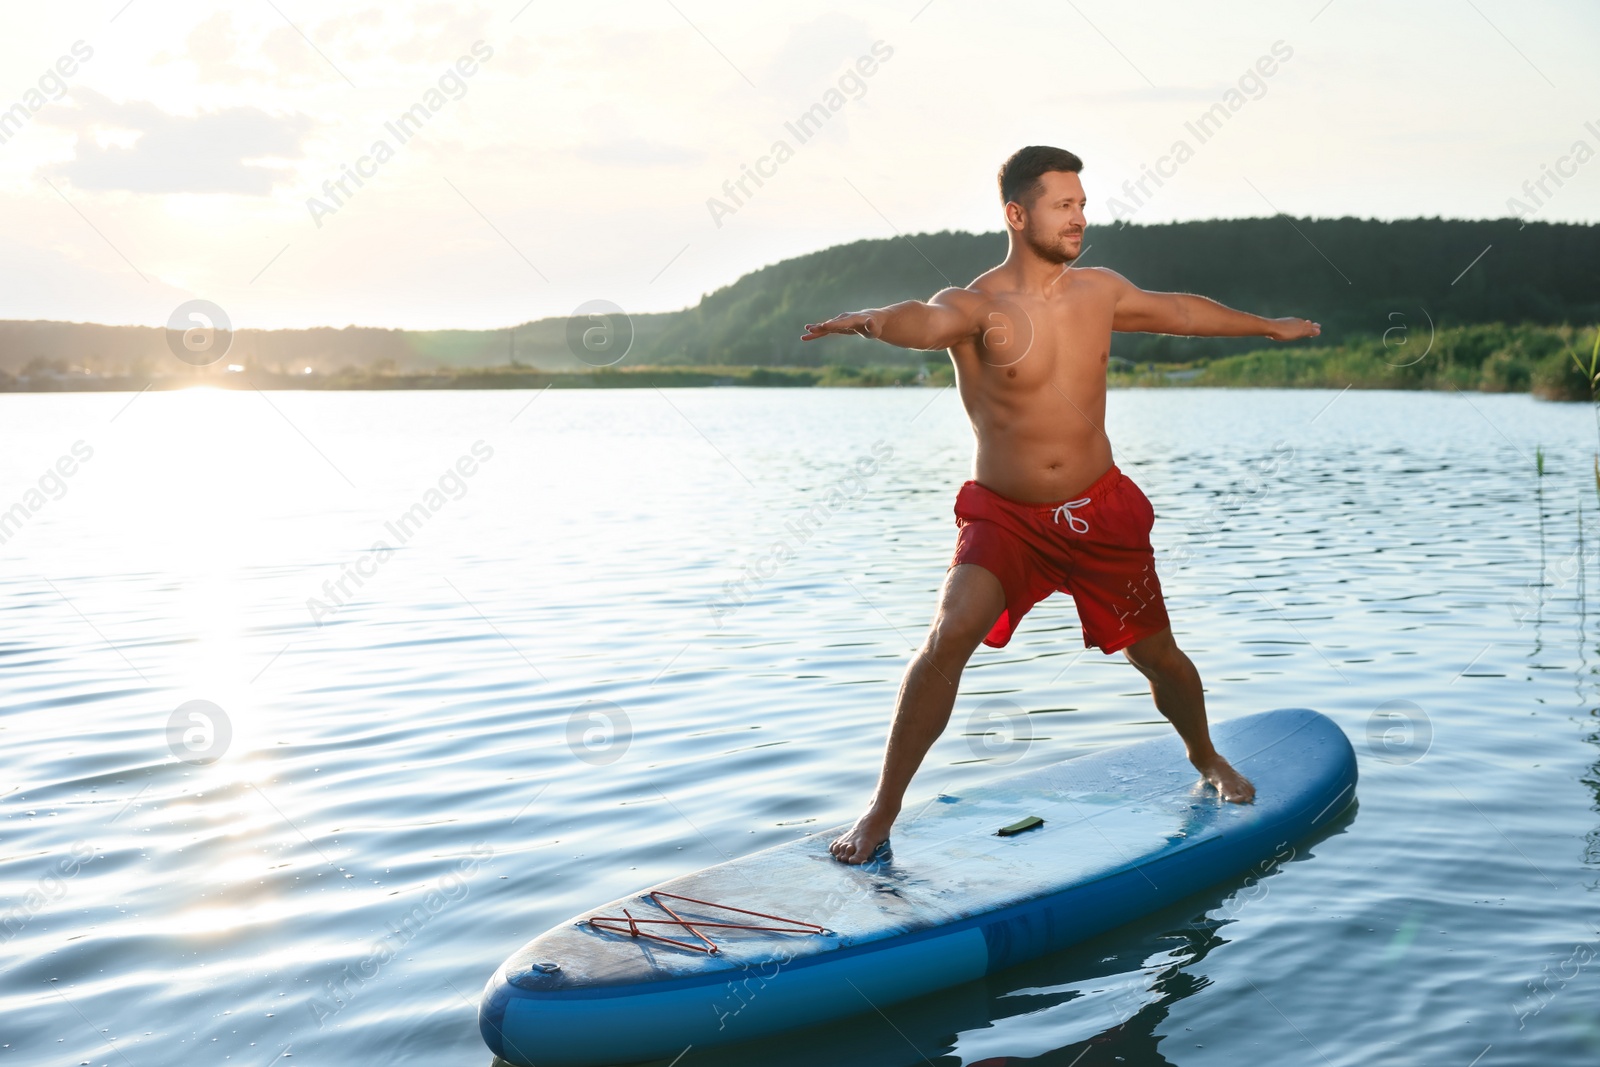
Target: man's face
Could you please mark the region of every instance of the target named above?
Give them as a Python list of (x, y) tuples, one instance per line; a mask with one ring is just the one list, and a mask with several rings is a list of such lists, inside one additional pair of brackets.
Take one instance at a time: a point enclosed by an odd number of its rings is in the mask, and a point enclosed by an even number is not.
[[(1083, 245), (1085, 195), (1078, 173), (1051, 171), (1042, 176), (1032, 200), (1018, 213), (1022, 224), (1020, 235), (1034, 252), (1047, 261), (1064, 264), (1076, 259), (1081, 253)], [(1014, 214), (1008, 205), (1008, 218)]]

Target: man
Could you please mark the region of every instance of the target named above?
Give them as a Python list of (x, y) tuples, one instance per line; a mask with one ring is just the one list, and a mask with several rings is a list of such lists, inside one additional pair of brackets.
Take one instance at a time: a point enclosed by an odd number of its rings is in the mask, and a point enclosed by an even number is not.
[(1112, 331), (1205, 336), (1261, 336), (1284, 341), (1319, 335), (1319, 324), (1296, 318), (1265, 319), (1191, 294), (1145, 292), (1106, 268), (1070, 268), (1083, 246), (1085, 199), (1078, 156), (1057, 148), (1029, 145), (1004, 162), (998, 177), (1009, 241), (1006, 259), (964, 288), (945, 288), (927, 302), (907, 301), (808, 324), (804, 341), (832, 334), (857, 334), (915, 350), (950, 350), (958, 392), (977, 437), (972, 479), (963, 484), (955, 502), (958, 542), (927, 639), (908, 667), (900, 688), (877, 786), (866, 811), (829, 849), (839, 861), (865, 863), (886, 842), (915, 769), (948, 722), (962, 670), (980, 642), (1003, 648), (1029, 608), (1056, 590), (1073, 595), (1086, 645), (1121, 652), (1148, 679), (1156, 707), (1178, 730), (1191, 763), (1227, 802), (1251, 803), (1255, 789), (1211, 745), (1199, 672), (1174, 640), (1155, 570), (1150, 538), (1155, 513), (1142, 491), (1115, 466), (1104, 424), (1109, 347)]

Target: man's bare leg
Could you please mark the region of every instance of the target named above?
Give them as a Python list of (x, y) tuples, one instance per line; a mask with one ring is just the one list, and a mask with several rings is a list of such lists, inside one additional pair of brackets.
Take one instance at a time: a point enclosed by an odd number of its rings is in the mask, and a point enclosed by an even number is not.
[(1004, 609), (1004, 592), (995, 574), (974, 564), (957, 564), (947, 572), (938, 609), (923, 646), (908, 665), (896, 703), (880, 776), (867, 810), (848, 831), (830, 844), (830, 852), (838, 859), (853, 864), (865, 862), (888, 836), (892, 824), (899, 813), (905, 792), (926, 753), (948, 723), (960, 678), (968, 659)]
[(1217, 788), (1225, 800), (1240, 803), (1252, 802), (1255, 792), (1254, 786), (1216, 751), (1210, 739), (1200, 677), (1193, 663), (1177, 645), (1169, 627), (1123, 649), (1127, 659), (1149, 679), (1153, 698), (1159, 711), (1174, 725), (1184, 742), (1188, 758), (1206, 780)]

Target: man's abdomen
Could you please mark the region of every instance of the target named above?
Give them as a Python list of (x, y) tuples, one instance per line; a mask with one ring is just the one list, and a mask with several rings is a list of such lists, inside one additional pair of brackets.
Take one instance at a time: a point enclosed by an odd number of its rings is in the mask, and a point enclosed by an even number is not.
[[(973, 472), (976, 481), (1011, 499), (1036, 503), (1057, 502), (1068, 499), (1092, 483), (1112, 465), (1112, 450), (1107, 436), (1084, 415), (1063, 404), (1065, 414), (1053, 409), (1048, 417), (1014, 422), (1004, 429), (975, 426), (977, 444)], [(1081, 429), (1060, 425), (1069, 418), (1081, 424)]]

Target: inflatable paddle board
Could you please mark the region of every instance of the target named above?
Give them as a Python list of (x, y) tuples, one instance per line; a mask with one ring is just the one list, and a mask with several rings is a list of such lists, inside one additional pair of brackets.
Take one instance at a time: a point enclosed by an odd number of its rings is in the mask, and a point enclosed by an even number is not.
[(1340, 815), (1354, 799), (1357, 771), (1352, 744), (1332, 720), (1309, 708), (1285, 708), (1211, 724), (1214, 745), (1258, 790), (1253, 805), (1230, 804), (1199, 780), (1176, 733), (1075, 758), (904, 808), (888, 847), (863, 866), (843, 865), (826, 851), (843, 825), (671, 880), (582, 914), (531, 940), (504, 963), (487, 982), (479, 1012), (481, 1032), (493, 1053), (521, 1067), (594, 1067), (676, 1056), (688, 1047), (729, 1043), (863, 1012), (976, 978), (1083, 940), (1232, 877)]

